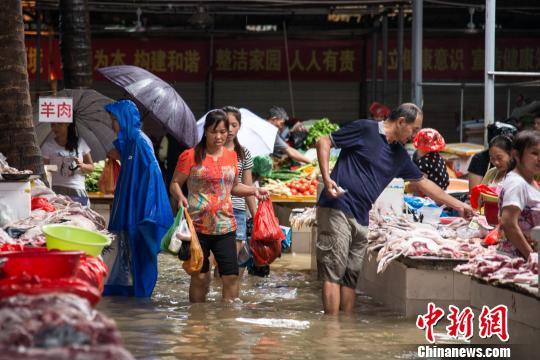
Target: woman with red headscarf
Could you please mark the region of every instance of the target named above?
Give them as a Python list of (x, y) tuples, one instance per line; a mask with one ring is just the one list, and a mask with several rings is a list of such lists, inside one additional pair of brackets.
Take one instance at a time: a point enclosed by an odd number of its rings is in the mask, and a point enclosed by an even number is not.
[(377, 121), (383, 121), (387, 119), (390, 115), (391, 111), (387, 106), (378, 102), (374, 102), (370, 105), (369, 110), (372, 119), (376, 120)]
[(414, 161), (421, 171), (432, 181), (445, 191), (449, 184), (449, 177), (444, 160), (439, 153), (445, 146), (445, 141), (441, 134), (436, 129), (426, 128), (419, 131), (413, 140), (413, 144), (417, 150), (414, 159)]

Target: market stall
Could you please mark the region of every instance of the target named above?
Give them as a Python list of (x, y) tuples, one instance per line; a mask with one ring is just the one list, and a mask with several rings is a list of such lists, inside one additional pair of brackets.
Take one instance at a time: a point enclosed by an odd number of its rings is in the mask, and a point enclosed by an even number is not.
[[(538, 309), (540, 297), (538, 289), (538, 254), (534, 253), (528, 260), (521, 258), (512, 258), (499, 254), (488, 254), (471, 259), (468, 263), (455, 267), (454, 272), (465, 274), (471, 278), (470, 285), (470, 305), (477, 317), (485, 306), (493, 308), (502, 304), (507, 306), (508, 326), (510, 334), (509, 343), (514, 344), (534, 344), (540, 336), (540, 319)], [(474, 343), (494, 343), (488, 339), (475, 338)]]
[[(30, 174), (16, 171), (10, 168), (9, 173), (18, 175), (25, 189), (20, 195), (17, 188), (5, 187), (7, 194), (2, 194), (0, 230), (0, 316), (2, 327), (0, 334), (0, 346), (8, 358), (70, 359), (83, 358), (133, 359), (132, 355), (124, 349), (116, 322), (92, 308), (100, 301), (108, 270), (100, 255), (105, 247), (111, 244), (112, 235), (107, 231), (105, 219), (95, 211), (54, 192), (37, 179), (30, 178)], [(11, 183), (7, 169), (6, 165), (0, 169), (0, 185)], [(20, 207), (21, 203), (29, 208), (23, 217), (14, 207)], [(15, 201), (3, 201), (19, 196)]]
[[(273, 171), (263, 182), (263, 187), (270, 192), (274, 208), (275, 213), (281, 225), (291, 228), (291, 252), (296, 253), (311, 254), (312, 244), (313, 240), (312, 233), (312, 223), (305, 223), (295, 222), (295, 214), (299, 214), (309, 210), (313, 210), (316, 204), (317, 190), (319, 182), (316, 178), (318, 169), (313, 165), (307, 165), (293, 170), (283, 170)], [(310, 216), (315, 217), (314, 211), (310, 211)]]
[(441, 156), (445, 159), (446, 163), (450, 165), (451, 170), (455, 172), (456, 176), (459, 177), (464, 176), (468, 174), (468, 168), (472, 158), (474, 155), (484, 150), (484, 147), (481, 145), (470, 143), (449, 143), (451, 144), (446, 144), (446, 146), (442, 152), (441, 151)]
[[(440, 307), (451, 305), (460, 307), (471, 306), (481, 308), (486, 302), (484, 298), (488, 293), (499, 304), (514, 306), (515, 302), (506, 299), (520, 299), (525, 309), (530, 303), (529, 297), (538, 300), (538, 255), (533, 253), (528, 260), (521, 258), (512, 258), (497, 253), (496, 247), (485, 242), (493, 229), (481, 215), (470, 220), (441, 218), (429, 224), (414, 222), (411, 216), (404, 215), (399, 217), (372, 212), (370, 219), (369, 245), (360, 282), (359, 289), (407, 317), (414, 317), (425, 313), (429, 302), (433, 302)], [(537, 331), (537, 320), (525, 321), (521, 317), (519, 321)], [(517, 318), (522, 311), (514, 308)]]
[(111, 208), (114, 200), (114, 192), (120, 168), (119, 162), (108, 159), (106, 160), (94, 163), (94, 171), (86, 176), (85, 187), (88, 194), (91, 208), (98, 213), (105, 219), (107, 224), (110, 217)]

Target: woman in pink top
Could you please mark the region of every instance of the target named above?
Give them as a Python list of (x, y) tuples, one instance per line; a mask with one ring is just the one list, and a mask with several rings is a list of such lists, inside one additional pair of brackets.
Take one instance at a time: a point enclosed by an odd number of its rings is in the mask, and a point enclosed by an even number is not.
[[(202, 247), (204, 255), (204, 261), (201, 273), (191, 276), (190, 291), (190, 302), (205, 302), (211, 279), (209, 275), (209, 257), (211, 251), (216, 259), (223, 284), (223, 300), (231, 301), (239, 297), (238, 264), (236, 246), (236, 223), (233, 210), (231, 195), (242, 197), (255, 196), (260, 200), (265, 200), (268, 196), (267, 190), (241, 184), (238, 178), (238, 161), (236, 153), (232, 150), (228, 150), (225, 145), (229, 131), (229, 123), (227, 114), (221, 110), (212, 110), (206, 117), (203, 136), (200, 143), (193, 149), (187, 150), (180, 155), (170, 187), (170, 191), (174, 199), (182, 206), (187, 206)], [(187, 182), (189, 193), (187, 199), (180, 188)]]
[(535, 250), (535, 245), (531, 237), (531, 228), (540, 225), (540, 184), (534, 179), (540, 172), (540, 132), (535, 130), (519, 132), (514, 140), (512, 153), (516, 163), (515, 169), (508, 173), (502, 184), (502, 190), (499, 198), (500, 218), (500, 239), (499, 250), (514, 256), (522, 256), (526, 258)]

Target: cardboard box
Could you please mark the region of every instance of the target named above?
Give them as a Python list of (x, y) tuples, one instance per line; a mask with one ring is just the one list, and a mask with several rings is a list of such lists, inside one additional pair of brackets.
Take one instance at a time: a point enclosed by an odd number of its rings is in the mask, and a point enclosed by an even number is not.
[(292, 242), (292, 253), (310, 254), (312, 250), (312, 227), (303, 227), (298, 230), (292, 229), (292, 234), (291, 238)]

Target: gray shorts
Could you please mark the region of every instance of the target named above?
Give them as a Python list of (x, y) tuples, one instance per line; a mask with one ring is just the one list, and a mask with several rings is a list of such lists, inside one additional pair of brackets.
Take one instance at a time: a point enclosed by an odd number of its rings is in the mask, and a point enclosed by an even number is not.
[(319, 280), (333, 282), (351, 288), (356, 288), (363, 262), (367, 246), (367, 239), (368, 227), (359, 225), (354, 217), (344, 214), (342, 211), (329, 208), (317, 207), (317, 222), (318, 226), (317, 239), (317, 263)]

